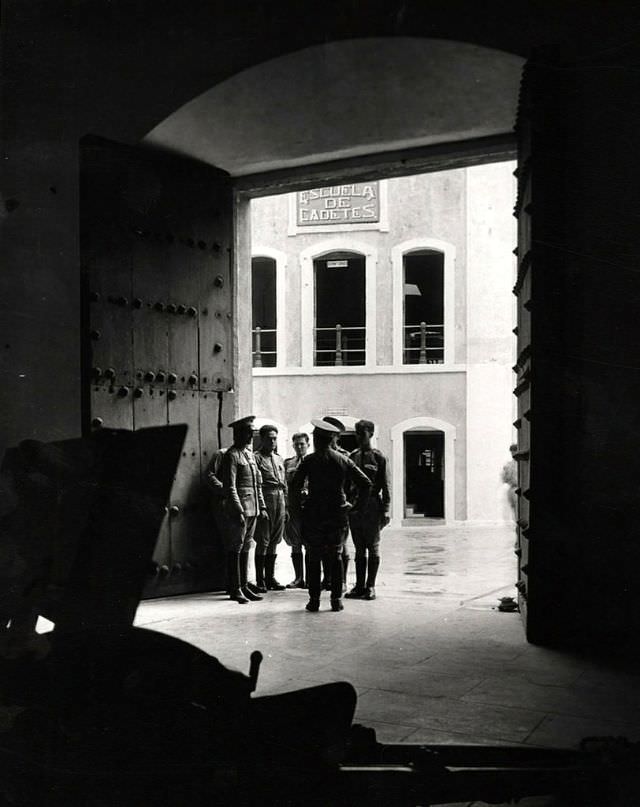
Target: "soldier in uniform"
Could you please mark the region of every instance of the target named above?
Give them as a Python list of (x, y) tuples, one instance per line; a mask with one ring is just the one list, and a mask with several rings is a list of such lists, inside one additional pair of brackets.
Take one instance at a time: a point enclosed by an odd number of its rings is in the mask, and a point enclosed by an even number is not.
[(260, 447), (254, 456), (262, 478), (262, 491), (268, 515), (267, 519), (259, 521), (256, 528), (256, 540), (255, 561), (257, 585), (259, 589), (278, 591), (284, 590), (285, 586), (278, 582), (274, 574), (278, 545), (281, 541), (284, 533), (287, 514), (286, 480), (284, 462), (282, 458), (276, 451), (278, 431), (274, 425), (263, 425), (260, 429)]
[[(288, 507), (288, 518), (285, 524), (284, 540), (291, 548), (291, 557), (295, 576), (293, 581), (287, 585), (287, 588), (306, 588), (306, 580), (304, 549), (302, 541), (302, 529), (301, 514)], [(284, 460), (285, 473), (287, 484), (288, 498), (291, 498), (291, 481), (300, 463), (307, 453), (309, 446), (309, 435), (301, 432), (293, 434), (292, 441), (295, 455)]]
[[(345, 425), (338, 419), (332, 416), (326, 416), (321, 419), (335, 426), (340, 431), (332, 435), (331, 448), (347, 458), (350, 453), (338, 444), (339, 436), (345, 431)], [(344, 530), (342, 543), (343, 591), (346, 586), (347, 576), (350, 559), (348, 544), (349, 528), (348, 523)], [(322, 588), (325, 590), (331, 590), (331, 569), (323, 564), (323, 575)]]
[(371, 446), (371, 438), (374, 433), (374, 423), (368, 420), (360, 420), (354, 425), (359, 448), (350, 454), (351, 460), (366, 474), (372, 485), (371, 495), (365, 505), (359, 511), (350, 513), (350, 526), (355, 547), (356, 583), (352, 590), (345, 595), (348, 598), (360, 598), (373, 601), (376, 597), (375, 588), (376, 578), (380, 563), (380, 532), (389, 523), (390, 491), (386, 456)]
[(229, 425), (233, 430), (233, 444), (222, 457), (221, 470), (224, 498), (225, 526), (225, 542), (227, 553), (229, 589), (230, 598), (241, 604), (262, 599), (256, 586), (248, 581), (248, 561), (257, 521), (268, 517), (262, 491), (262, 479), (251, 448), (254, 416), (248, 416), (235, 421)]
[(221, 478), (221, 471), (222, 459), (227, 449), (221, 448), (213, 452), (205, 474), (206, 485), (209, 491), (210, 497), (211, 510), (215, 526), (221, 537), (225, 529), (224, 520), (224, 514), (223, 510), (224, 494), (223, 484)]
[[(340, 433), (337, 428), (323, 420), (312, 420), (314, 452), (303, 459), (295, 473), (291, 484), (292, 506), (299, 510), (305, 484), (308, 490), (302, 515), (302, 533), (309, 557), (308, 581), (309, 601), (306, 607), (308, 611), (315, 612), (319, 610), (321, 589), (320, 576), (320, 566), (323, 558), (330, 563), (332, 574), (331, 607), (335, 612), (343, 610), (342, 597), (342, 567), (341, 558), (344, 530), (348, 523), (348, 510), (362, 506), (371, 485), (368, 477), (347, 457), (343, 456), (331, 448), (332, 435)], [(348, 502), (344, 491), (350, 486), (356, 493), (353, 505)]]

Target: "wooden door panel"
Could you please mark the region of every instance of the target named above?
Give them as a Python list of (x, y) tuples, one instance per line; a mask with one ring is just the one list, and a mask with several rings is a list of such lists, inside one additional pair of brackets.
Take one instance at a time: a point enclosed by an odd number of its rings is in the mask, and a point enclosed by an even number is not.
[(80, 233), (83, 300), (83, 361), (86, 378), (95, 383), (129, 385), (133, 378), (133, 363), (130, 334), (131, 328), (131, 288), (132, 276), (131, 255), (127, 228), (119, 212), (118, 200), (119, 190), (113, 181), (114, 169), (118, 162), (117, 155), (110, 154), (91, 165), (91, 188), (89, 193), (85, 182), (86, 174), (82, 174), (81, 193), (82, 197)]
[(169, 423), (168, 416), (168, 402), (165, 390), (151, 385), (136, 387), (134, 391), (134, 426), (136, 429), (148, 427), (152, 425), (163, 425)]
[[(196, 591), (222, 583), (222, 564), (212, 545), (211, 517), (202, 481), (202, 469), (217, 444), (218, 388), (228, 393), (233, 386), (231, 254), (233, 210), (231, 186), (227, 174), (208, 166), (90, 137), (83, 139), (81, 177), (84, 339), (83, 372), (85, 429), (100, 425), (129, 429), (171, 423), (186, 423), (188, 432), (155, 551), (146, 596)], [(225, 423), (232, 419), (233, 395), (226, 395), (223, 404)], [(103, 371), (113, 366), (114, 373), (108, 378)]]
[(91, 276), (89, 294), (91, 365), (92, 381), (108, 385), (112, 384), (127, 385), (133, 382), (132, 340), (123, 338), (123, 334), (131, 334), (131, 272), (130, 257), (125, 250), (118, 250), (113, 246), (114, 236), (113, 228), (105, 228), (100, 235), (114, 252), (108, 257), (98, 250), (87, 262), (84, 268)]
[(196, 493), (200, 480), (200, 444), (199, 421), (199, 400), (198, 393), (190, 390), (175, 390), (170, 392), (168, 405), (169, 423), (174, 424), (187, 423), (188, 430), (183, 449), (181, 460), (179, 464), (174, 485), (172, 491), (172, 503), (181, 508), (187, 506)]
[[(164, 389), (158, 389), (150, 385), (144, 386), (135, 387), (133, 408), (134, 418), (134, 428), (139, 429), (151, 426), (168, 424), (167, 397)], [(168, 571), (171, 561), (171, 551), (168, 512), (169, 501), (166, 502), (167, 508), (165, 517), (162, 522), (153, 558), (154, 563), (159, 567), (165, 567)], [(166, 572), (163, 568), (162, 574), (156, 574), (155, 585), (162, 582)]]
[[(218, 446), (218, 416), (224, 414), (224, 410), (220, 411), (220, 402), (216, 392), (199, 392), (201, 451), (201, 477), (203, 481), (210, 460), (213, 454), (218, 448), (223, 446)], [(225, 430), (230, 431), (223, 422), (221, 433), (221, 443), (224, 437)]]
[(213, 214), (219, 234), (209, 238), (206, 249), (194, 255), (201, 267), (198, 274), (200, 285), (200, 299), (208, 302), (200, 307), (200, 349), (201, 389), (227, 391), (232, 390), (233, 382), (232, 257), (232, 202), (230, 191), (222, 187), (214, 200)]
[(169, 362), (171, 367), (176, 369), (177, 379), (176, 388), (186, 389), (197, 388), (199, 383), (199, 368), (198, 355), (200, 290), (198, 261), (194, 259), (194, 251), (198, 249), (192, 235), (193, 225), (190, 226), (188, 235), (182, 234), (179, 240), (172, 247), (174, 254), (173, 258), (177, 271), (170, 273), (168, 296), (168, 318)]
[(133, 409), (131, 389), (124, 386), (107, 386), (103, 384), (91, 386), (91, 413), (94, 426), (100, 428), (123, 429), (133, 430)]
[(151, 230), (138, 227), (134, 229), (133, 248), (133, 346), (135, 373), (138, 381), (144, 383), (154, 383), (158, 373), (169, 373), (168, 348), (168, 320), (165, 312), (168, 287), (167, 275), (171, 266), (167, 253), (169, 246), (153, 234)]
[(532, 140), (529, 99), (529, 74), (526, 66), (523, 73), (516, 131), (518, 138), (518, 166), (516, 173), (518, 184), (518, 194), (514, 213), (518, 220), (518, 241), (516, 253), (518, 257), (518, 270), (514, 293), (517, 298), (517, 360), (514, 369), (517, 375), (514, 392), (517, 402), (517, 417), (515, 424), (518, 431), (518, 449), (515, 456), (518, 468), (517, 534), (518, 578), (516, 583), (521, 614), (528, 636), (530, 631), (529, 612), (530, 589), (529, 582), (529, 571), (531, 560), (530, 539), (535, 529), (535, 514), (531, 482), (531, 454), (532, 448), (531, 411), (535, 366), (532, 340), (534, 319), (535, 268), (532, 239), (532, 212), (534, 208), (534, 185), (533, 162), (531, 158)]

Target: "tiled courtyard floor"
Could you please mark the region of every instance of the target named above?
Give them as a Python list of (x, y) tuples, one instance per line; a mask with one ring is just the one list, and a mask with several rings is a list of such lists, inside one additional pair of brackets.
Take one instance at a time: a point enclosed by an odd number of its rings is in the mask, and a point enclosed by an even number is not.
[[(515, 567), (512, 530), (505, 527), (431, 527), (386, 529), (383, 540), (383, 558), (376, 602), (346, 601), (343, 613), (330, 612), (327, 594), (319, 614), (305, 612), (305, 591), (271, 592), (263, 602), (241, 606), (219, 595), (202, 595), (144, 602), (139, 609), (137, 623), (179, 637), (215, 655), (225, 664), (247, 672), (250, 652), (258, 648), (264, 655), (257, 694), (270, 694), (337, 680), (348, 680), (358, 689), (357, 721), (376, 729), (380, 741), (422, 743), (496, 743), (573, 747), (584, 736), (609, 735), (640, 739), (640, 673), (618, 671), (607, 663), (526, 644), (519, 614), (497, 611), (499, 596), (514, 595)], [(282, 546), (276, 571), (282, 582), (292, 577), (287, 548)]]

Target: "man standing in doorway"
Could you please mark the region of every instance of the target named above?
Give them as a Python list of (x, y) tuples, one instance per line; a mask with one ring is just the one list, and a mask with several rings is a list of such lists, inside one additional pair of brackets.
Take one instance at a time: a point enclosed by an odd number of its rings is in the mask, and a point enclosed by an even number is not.
[(213, 452), (212, 456), (205, 473), (205, 483), (208, 489), (210, 496), (210, 504), (214, 530), (222, 542), (225, 540), (226, 525), (225, 520), (224, 495), (224, 489), (221, 477), (222, 460), (226, 452), (226, 448), (219, 448)]
[[(309, 601), (306, 607), (308, 611), (315, 612), (319, 610), (321, 589), (320, 578), (320, 567), (323, 559), (332, 566), (331, 609), (336, 612), (343, 610), (342, 597), (342, 568), (341, 555), (344, 530), (348, 523), (348, 511), (364, 505), (371, 485), (367, 476), (347, 457), (343, 456), (331, 448), (332, 435), (340, 433), (337, 428), (323, 420), (312, 420), (314, 452), (303, 459), (295, 473), (291, 484), (292, 506), (299, 513), (304, 490), (307, 485), (307, 494), (302, 515), (302, 535), (309, 557), (308, 572)], [(355, 494), (353, 506), (348, 502), (345, 491), (350, 486)]]
[(371, 439), (374, 433), (374, 423), (368, 420), (359, 420), (355, 425), (356, 436), (359, 447), (349, 456), (360, 470), (366, 474), (372, 485), (371, 495), (364, 507), (350, 515), (350, 526), (355, 547), (356, 585), (345, 597), (372, 600), (376, 598), (375, 585), (380, 562), (380, 532), (389, 522), (390, 493), (387, 458), (379, 451), (371, 446)]
[(262, 599), (256, 586), (248, 582), (248, 560), (257, 521), (268, 517), (262, 492), (262, 480), (251, 448), (254, 416), (248, 416), (235, 421), (229, 425), (233, 430), (233, 444), (225, 453), (222, 459), (221, 470), (224, 498), (225, 524), (225, 541), (227, 552), (227, 567), (229, 592), (230, 598), (241, 604)]
[[(331, 448), (347, 458), (350, 453), (338, 444), (338, 439), (345, 430), (345, 425), (338, 419), (332, 416), (324, 416), (322, 420), (333, 425), (338, 429), (338, 433), (332, 435)], [(348, 523), (344, 529), (342, 543), (342, 560), (343, 572), (342, 576), (343, 582), (343, 590), (346, 585), (348, 569), (350, 560), (348, 545), (349, 528)], [(331, 568), (323, 566), (323, 575), (322, 588), (326, 590), (331, 590)]]
[[(287, 585), (287, 588), (306, 588), (306, 581), (304, 550), (302, 540), (302, 522), (300, 513), (288, 508), (288, 518), (285, 524), (284, 540), (291, 548), (291, 557), (295, 576), (293, 581)], [(309, 445), (309, 435), (301, 432), (293, 435), (292, 440), (294, 456), (284, 460), (285, 475), (287, 483), (288, 500), (291, 496), (291, 482), (298, 467), (308, 451)]]
[(255, 562), (258, 589), (277, 591), (285, 590), (285, 586), (278, 582), (274, 575), (277, 547), (283, 536), (287, 517), (286, 484), (285, 469), (282, 457), (276, 453), (278, 430), (274, 425), (263, 425), (260, 429), (260, 446), (254, 457), (262, 478), (262, 490), (268, 517), (258, 523), (256, 530), (256, 539)]

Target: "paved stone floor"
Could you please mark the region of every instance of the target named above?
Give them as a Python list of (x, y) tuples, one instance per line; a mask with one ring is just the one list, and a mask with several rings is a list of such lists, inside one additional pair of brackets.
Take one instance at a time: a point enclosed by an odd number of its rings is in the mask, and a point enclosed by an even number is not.
[[(525, 642), (519, 614), (498, 612), (498, 597), (514, 594), (515, 566), (512, 529), (500, 526), (472, 527), (428, 526), (385, 530), (377, 601), (346, 601), (343, 613), (330, 612), (327, 594), (320, 613), (310, 614), (303, 609), (307, 599), (305, 591), (272, 592), (261, 602), (241, 606), (219, 595), (202, 595), (143, 602), (136, 622), (188, 641), (218, 657), (225, 664), (247, 672), (250, 652), (258, 648), (264, 655), (257, 694), (272, 694), (318, 683), (347, 679), (358, 691), (357, 721), (375, 728), (382, 742), (513, 744), (572, 747), (584, 736), (609, 735), (640, 739), (640, 673), (617, 670), (609, 663), (529, 645)], [(276, 572), (285, 583), (292, 577), (287, 548), (282, 546)]]

